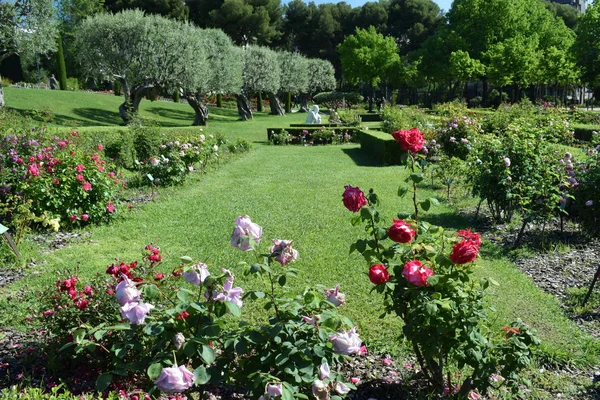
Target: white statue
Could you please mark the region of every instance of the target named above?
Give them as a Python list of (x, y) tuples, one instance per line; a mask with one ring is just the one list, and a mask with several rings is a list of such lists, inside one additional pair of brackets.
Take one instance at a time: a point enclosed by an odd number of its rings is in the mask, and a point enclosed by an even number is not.
[(309, 111), (305, 124), (320, 124), (321, 122), (321, 117), (319, 114), (319, 109), (318, 105), (314, 105), (311, 111)]

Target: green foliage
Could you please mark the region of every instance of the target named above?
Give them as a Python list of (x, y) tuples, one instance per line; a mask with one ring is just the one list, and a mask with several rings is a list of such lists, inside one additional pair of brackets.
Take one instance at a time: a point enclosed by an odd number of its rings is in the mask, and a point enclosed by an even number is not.
[(402, 156), (403, 152), (390, 134), (378, 131), (368, 130), (362, 130), (359, 137), (362, 150), (375, 162), (382, 165), (396, 165), (401, 163)]
[(345, 104), (346, 107), (351, 108), (356, 105), (361, 103), (363, 101), (363, 97), (359, 93), (353, 92), (346, 93), (342, 92), (322, 92), (324, 93), (319, 93), (313, 96), (313, 101), (321, 105), (325, 105), (330, 110), (337, 110)]
[(558, 157), (534, 131), (511, 125), (505, 135), (500, 137), (482, 136), (479, 140), (471, 159), (472, 170), (469, 175), (473, 189), (473, 194), (487, 201), (492, 217), (497, 222), (510, 221), (515, 211), (520, 213), (524, 222), (539, 221), (545, 223), (560, 212), (560, 201), (562, 197), (561, 187), (566, 184), (566, 175), (562, 174), (559, 168)]
[(399, 60), (397, 46), (393, 38), (384, 36), (376, 32), (375, 28), (371, 26), (366, 30), (357, 28), (354, 35), (347, 36), (342, 44), (338, 46), (342, 68), (344, 78), (353, 84), (357, 84), (361, 81), (373, 86), (377, 86), (386, 72), (393, 64)]
[(390, 134), (399, 130), (404, 130), (416, 127), (427, 135), (434, 132), (434, 126), (423, 110), (416, 108), (410, 108), (392, 106), (388, 107), (384, 107), (382, 111), (383, 129)]
[(451, 195), (451, 186), (455, 187), (466, 182), (466, 180), (468, 169), (464, 161), (457, 157), (452, 157), (445, 155), (435, 163), (433, 171), (434, 176), (447, 188), (447, 200), (450, 201)]
[(578, 22), (577, 32), (577, 36), (574, 47), (578, 65), (582, 71), (582, 80), (594, 88), (600, 87), (600, 39), (597, 34), (597, 29), (600, 24), (600, 4), (596, 1), (589, 5), (586, 12), (582, 14)]
[(596, 238), (600, 233), (600, 215), (598, 211), (600, 208), (600, 193), (598, 190), (600, 183), (600, 159), (597, 148), (593, 148), (585, 162), (576, 164), (574, 177), (578, 183), (572, 192), (574, 197), (572, 209), (569, 209), (569, 215), (576, 217), (581, 227), (585, 233)]
[(306, 93), (311, 94), (332, 90), (336, 87), (335, 71), (333, 65), (328, 61), (320, 59), (308, 59), (308, 85)]
[(60, 90), (67, 90), (68, 87), (67, 82), (67, 75), (64, 56), (62, 39), (60, 35), (57, 35), (57, 41), (58, 45), (57, 46), (58, 50), (56, 54), (58, 75), (58, 81), (60, 86)]
[(275, 145), (285, 145), (289, 144), (292, 140), (292, 136), (284, 129), (280, 130), (282, 131), (276, 132), (278, 133), (273, 132), (270, 137), (270, 142)]
[(265, 47), (252, 46), (244, 50), (244, 65), (243, 69), (244, 83), (246, 88), (255, 93), (261, 92), (274, 93), (278, 91), (281, 85), (280, 77), (281, 73), (281, 68), (278, 62), (277, 53)]
[[(357, 111), (349, 109), (346, 109), (338, 111), (338, 117), (342, 124), (346, 126), (359, 126), (362, 121), (360, 114)], [(330, 123), (334, 123), (333, 122), (330, 115)]]
[[(76, 398), (80, 400), (92, 400), (95, 396), (86, 394), (80, 395), (76, 395), (66, 391), (62, 384), (51, 388), (49, 392), (40, 388), (25, 387), (21, 388), (14, 386), (3, 389), (0, 393), (0, 398), (7, 400), (72, 400)], [(120, 397), (116, 392), (107, 393), (105, 400), (118, 400)]]

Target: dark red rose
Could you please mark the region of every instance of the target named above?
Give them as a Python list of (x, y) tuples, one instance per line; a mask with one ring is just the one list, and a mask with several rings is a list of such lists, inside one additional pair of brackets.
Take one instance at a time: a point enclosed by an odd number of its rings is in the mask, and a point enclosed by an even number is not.
[(400, 144), (401, 148), (406, 151), (417, 152), (423, 147), (424, 140), (423, 135), (418, 128), (413, 128), (409, 130), (400, 130), (392, 133), (392, 135), (396, 141)]
[(386, 283), (389, 279), (389, 274), (386, 268), (383, 264), (375, 264), (370, 267), (369, 272), (369, 278), (372, 283), (376, 285)]
[(390, 239), (396, 242), (401, 243), (408, 243), (412, 241), (415, 235), (415, 231), (407, 224), (402, 220), (398, 220), (394, 219), (393, 224), (388, 230), (388, 235)]
[(465, 239), (463, 239), (458, 243), (453, 246), (453, 250), (449, 258), (456, 264), (464, 264), (475, 261), (477, 257), (479, 248), (474, 241)]
[(348, 185), (349, 186), (345, 186), (345, 190), (343, 194), (343, 203), (345, 207), (349, 210), (353, 212), (357, 212), (364, 206), (368, 204), (363, 192), (357, 187), (353, 187)]

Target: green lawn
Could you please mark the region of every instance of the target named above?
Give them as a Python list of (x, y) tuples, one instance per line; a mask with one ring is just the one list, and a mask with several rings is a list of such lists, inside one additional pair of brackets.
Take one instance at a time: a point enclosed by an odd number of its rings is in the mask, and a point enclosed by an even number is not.
[[(312, 147), (289, 146), (279, 147), (266, 145), (266, 128), (286, 126), (304, 119), (306, 114), (294, 114), (281, 117), (259, 113), (252, 121), (237, 122), (233, 110), (211, 110), (211, 116), (217, 116), (203, 132), (219, 132), (230, 138), (244, 137), (256, 144), (251, 153), (204, 175), (195, 175), (182, 187), (161, 189), (157, 200), (136, 209), (114, 224), (89, 228), (91, 238), (47, 254), (33, 254), (39, 266), (28, 269), (29, 276), (0, 291), (0, 325), (16, 325), (26, 313), (32, 291), (54, 283), (57, 271), (74, 268), (80, 262), (82, 275), (88, 277), (102, 271), (117, 258), (126, 261), (139, 260), (142, 248), (152, 241), (164, 251), (164, 273), (178, 265), (179, 256), (186, 255), (206, 262), (212, 270), (229, 268), (237, 272), (237, 283), (248, 290), (258, 284), (240, 274), (239, 261), (252, 261), (248, 255), (230, 247), (229, 240), (235, 217), (246, 214), (264, 228), (263, 248), (269, 245), (271, 238), (292, 239), (301, 255), (295, 266), (300, 270), (299, 278), (290, 285), (298, 291), (305, 287), (332, 287), (339, 283), (348, 300), (343, 310), (358, 324), (363, 338), (372, 349), (403, 355), (399, 339), (402, 327), (396, 318), (379, 319), (381, 298), (369, 292), (372, 286), (366, 274), (368, 267), (362, 258), (348, 254), (348, 246), (363, 232), (350, 224), (351, 213), (343, 207), (341, 200), (344, 185), (351, 184), (365, 190), (373, 187), (382, 199), (383, 217), (390, 221), (398, 212), (409, 210), (409, 199), (399, 199), (395, 194), (407, 175), (404, 167), (376, 167), (361, 153), (358, 145)], [(564, 316), (557, 300), (541, 291), (505, 257), (500, 249), (487, 243), (476, 274), (493, 278), (501, 285), (491, 289), (487, 300), (494, 308), (487, 323), (494, 332), (516, 318), (520, 318), (537, 329), (543, 341), (544, 361), (598, 364), (600, 353), (598, 344)], [(8, 89), (6, 95), (8, 105), (15, 108), (45, 104), (37, 97), (54, 96), (65, 100), (46, 103), (67, 121), (78, 113), (72, 104), (84, 105), (86, 109), (104, 110), (81, 119), (84, 133), (94, 134), (110, 128), (100, 126), (115, 120), (107, 109), (109, 103), (117, 107), (120, 100), (113, 96), (80, 93), (43, 91), (32, 97), (33, 90)], [(170, 128), (171, 124), (187, 125), (192, 116), (189, 107), (166, 102), (152, 103), (143, 101), (143, 111), (171, 130), (200, 130), (196, 127)], [(470, 227), (469, 221), (457, 214), (455, 208), (443, 203), (424, 214), (423, 218), (452, 230)], [(247, 303), (243, 310), (246, 317), (254, 321), (262, 319), (260, 306)], [(446, 198), (442, 191), (424, 190), (422, 195)], [(19, 303), (9, 299), (22, 289), (26, 294)], [(461, 200), (461, 206), (474, 205), (474, 200)]]

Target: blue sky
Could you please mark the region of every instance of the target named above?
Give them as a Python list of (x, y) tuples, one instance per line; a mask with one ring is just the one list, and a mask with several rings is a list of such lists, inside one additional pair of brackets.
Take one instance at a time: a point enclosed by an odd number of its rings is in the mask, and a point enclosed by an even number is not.
[[(446, 11), (448, 11), (450, 8), (452, 1), (453, 0), (434, 0), (434, 2), (438, 4), (440, 8)], [(362, 0), (346, 0), (346, 2), (354, 7), (362, 6), (363, 4), (367, 2), (368, 1)], [(328, 0), (313, 0), (316, 4), (327, 3), (335, 3), (334, 1)], [(311, 1), (311, 0), (304, 0), (306, 4), (307, 3)], [(371, 0), (374, 1), (378, 1), (376, 0)]]

